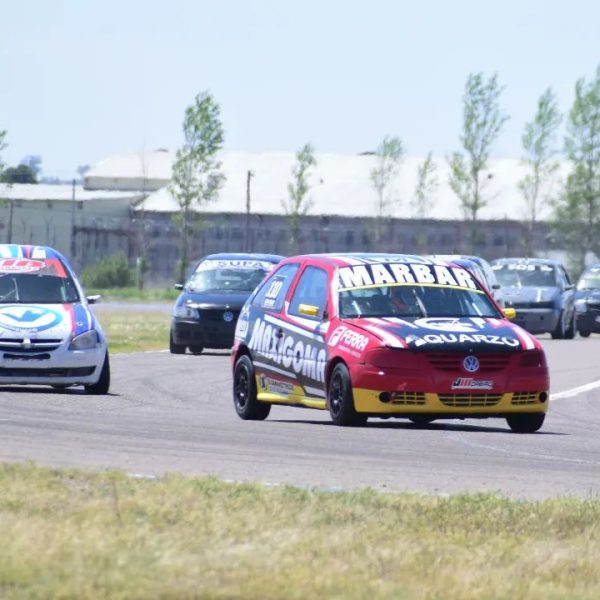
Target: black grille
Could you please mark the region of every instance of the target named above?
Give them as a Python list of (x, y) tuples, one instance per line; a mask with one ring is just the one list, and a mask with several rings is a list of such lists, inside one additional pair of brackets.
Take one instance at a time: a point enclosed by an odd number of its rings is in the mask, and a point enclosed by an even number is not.
[(62, 368), (32, 368), (0, 367), (0, 377), (29, 377), (33, 378), (38, 377), (55, 377), (59, 378), (68, 377), (77, 377), (88, 376), (94, 373), (95, 367)]
[(230, 312), (233, 314), (233, 318), (231, 322), (236, 322), (239, 315), (239, 311), (230, 310), (226, 309), (203, 309), (199, 311), (200, 317), (200, 321), (204, 320), (211, 321), (218, 321), (225, 322), (223, 316), (225, 312)]
[(63, 343), (63, 339), (30, 339), (27, 349), (22, 346), (26, 339), (23, 338), (0, 338), (0, 351), (4, 351), (13, 352), (17, 351), (21, 353), (37, 353), (45, 351), (50, 352), (55, 350)]
[(509, 302), (507, 304), (516, 309), (554, 309), (554, 302)]
[[(426, 355), (429, 362), (436, 370), (447, 372), (464, 372), (463, 363), (466, 354), (456, 353), (427, 353)], [(510, 354), (504, 353), (497, 353), (495, 354), (474, 354), (479, 361), (480, 367), (478, 372), (495, 372), (504, 370), (507, 366), (510, 359)]]

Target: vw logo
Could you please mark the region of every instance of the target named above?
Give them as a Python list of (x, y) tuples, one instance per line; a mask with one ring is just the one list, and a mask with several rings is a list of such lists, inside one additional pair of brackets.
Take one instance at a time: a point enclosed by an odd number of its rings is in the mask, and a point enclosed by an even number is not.
[(463, 361), (463, 368), (468, 372), (473, 373), (478, 371), (480, 367), (479, 360), (474, 356), (470, 355), (465, 357)]
[(229, 322), (233, 321), (234, 316), (233, 312), (229, 311), (225, 311), (223, 314), (223, 319), (225, 322)]

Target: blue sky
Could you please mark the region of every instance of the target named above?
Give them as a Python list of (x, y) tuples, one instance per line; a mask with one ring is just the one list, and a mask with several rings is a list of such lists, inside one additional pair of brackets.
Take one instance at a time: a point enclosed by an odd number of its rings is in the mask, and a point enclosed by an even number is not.
[(4, 161), (14, 165), (27, 154), (42, 154), (44, 174), (72, 178), (78, 164), (93, 163), (114, 153), (161, 147), (175, 149), (181, 142), (181, 125), (184, 109), (198, 92), (208, 88), (221, 105), (227, 150), (258, 151), (293, 151), (310, 140), (318, 151), (350, 154), (374, 149), (385, 134), (401, 136), (410, 155), (444, 155), (458, 148), (461, 123), (461, 96), (469, 72), (497, 73), (505, 88), (501, 105), (512, 116), (494, 149), (494, 156), (519, 157), (522, 126), (532, 117), (538, 96), (551, 84), (557, 93), (562, 111), (570, 108), (576, 79), (592, 77), (600, 60), (600, 4), (597, 0), (445, 1), (260, 0), (22, 1), (3, 4), (0, 40), (0, 129), (7, 129), (9, 146), (4, 152)]

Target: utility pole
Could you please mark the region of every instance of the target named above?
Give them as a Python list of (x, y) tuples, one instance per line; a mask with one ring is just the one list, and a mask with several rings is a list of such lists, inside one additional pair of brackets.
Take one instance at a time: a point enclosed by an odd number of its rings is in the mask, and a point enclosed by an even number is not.
[(70, 247), (70, 257), (71, 261), (75, 262), (76, 245), (75, 242), (75, 212), (76, 202), (75, 197), (76, 191), (76, 181), (77, 180), (73, 179), (72, 184), (72, 194), (71, 217), (71, 224)]
[(251, 179), (254, 175), (253, 171), (249, 170), (247, 172), (246, 199), (246, 213), (245, 236), (245, 252), (251, 252), (250, 239), (250, 220), (251, 202), (250, 187), (251, 183)]
[(13, 215), (14, 209), (14, 199), (11, 198), (9, 201), (9, 219), (7, 233), (7, 243), (11, 244), (12, 242)]

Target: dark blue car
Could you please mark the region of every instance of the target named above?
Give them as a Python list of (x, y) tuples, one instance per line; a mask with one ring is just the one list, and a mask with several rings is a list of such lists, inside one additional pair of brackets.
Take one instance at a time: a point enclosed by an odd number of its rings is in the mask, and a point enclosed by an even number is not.
[(207, 256), (199, 261), (185, 285), (176, 284), (174, 288), (182, 290), (174, 306), (170, 331), (170, 352), (174, 354), (183, 354), (188, 349), (194, 354), (200, 354), (205, 348), (220, 349), (227, 349), (232, 347), (237, 317), (246, 300), (266, 275), (283, 257), (278, 255), (264, 254), (221, 253)]
[(575, 303), (577, 314), (577, 330), (582, 337), (587, 337), (592, 333), (600, 333), (600, 264), (596, 264), (588, 266), (580, 277), (576, 286), (575, 299)]

